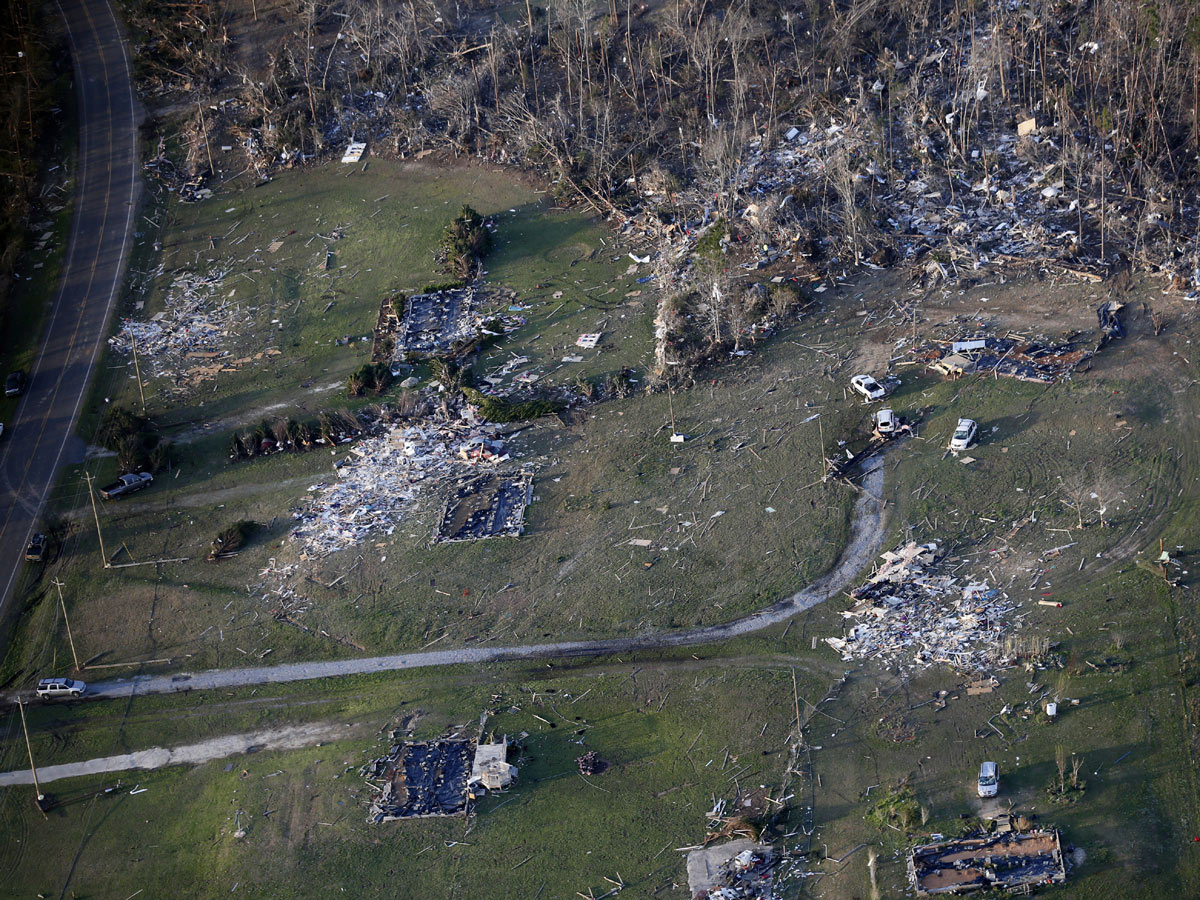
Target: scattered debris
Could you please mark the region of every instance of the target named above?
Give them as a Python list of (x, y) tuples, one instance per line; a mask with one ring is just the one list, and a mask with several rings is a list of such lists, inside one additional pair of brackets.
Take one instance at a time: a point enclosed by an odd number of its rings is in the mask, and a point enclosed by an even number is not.
[(584, 349), (595, 349), (601, 337), (601, 333), (586, 333), (580, 335), (576, 340), (575, 345)]
[(1041, 830), (970, 837), (918, 846), (909, 854), (908, 869), (910, 882), (919, 896), (946, 893), (959, 893), (988, 888), (1012, 890), (1035, 885), (1060, 884), (1066, 880), (1066, 870), (1058, 832)]
[(942, 551), (936, 542), (921, 544), (911, 542), (882, 556), (883, 563), (870, 578), (850, 595), (857, 603), (842, 616), (855, 622), (843, 638), (826, 638), (826, 643), (848, 660), (874, 658), (884, 663), (919, 668), (942, 664), (966, 671), (983, 671), (1001, 660), (1001, 622), (1015, 607), (1003, 592), (989, 587), (986, 582), (961, 585), (956, 577), (935, 573)]
[(366, 142), (358, 141), (351, 141), (347, 147), (341, 159), (342, 163), (356, 163), (360, 161), (365, 151), (367, 146)]

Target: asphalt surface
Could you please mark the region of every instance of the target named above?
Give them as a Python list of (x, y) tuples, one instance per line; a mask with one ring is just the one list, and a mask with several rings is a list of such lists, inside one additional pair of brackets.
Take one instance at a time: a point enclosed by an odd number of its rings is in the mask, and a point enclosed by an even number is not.
[(139, 110), (132, 88), (128, 50), (121, 27), (108, 0), (59, 0), (72, 54), (80, 120), (79, 151), (76, 169), (73, 224), (49, 323), (14, 419), (5, 423), (0, 443), (0, 611), (7, 605), (21, 569), (25, 547), (62, 463), (71, 455), (83, 451), (74, 429), (96, 359), (107, 334), (107, 325), (121, 288), (131, 242), (139, 186), (137, 132)]
[(469, 647), (354, 659), (282, 664), (275, 666), (227, 669), (159, 676), (142, 676), (87, 685), (87, 697), (112, 698), (319, 679), (340, 676), (448, 665), (478, 664), (521, 659), (547, 659), (596, 656), (714, 643), (749, 634), (774, 626), (824, 601), (845, 589), (878, 551), (885, 534), (885, 517), (881, 495), (884, 479), (883, 467), (877, 459), (875, 467), (863, 477), (863, 492), (855, 506), (849, 541), (833, 570), (801, 590), (749, 616), (718, 625), (618, 639), (550, 643), (504, 647)]

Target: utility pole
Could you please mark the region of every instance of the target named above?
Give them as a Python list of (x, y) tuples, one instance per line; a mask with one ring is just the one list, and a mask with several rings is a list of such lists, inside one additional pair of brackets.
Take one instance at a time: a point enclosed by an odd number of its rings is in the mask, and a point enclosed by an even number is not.
[(69, 619), (62, 592), (62, 582), (56, 577), (53, 582), (57, 589), (63, 614), (68, 638), (73, 657), (76, 672), (82, 671), (74, 644)]
[[(202, 104), (198, 102), (198, 108), (200, 120), (202, 126), (202, 130), (205, 142), (210, 171), (215, 180), (216, 172), (211, 153), (211, 146), (210, 146)], [(310, 100), (311, 98), (311, 85), (310, 87)], [(314, 111), (314, 119), (315, 117), (315, 109)]]
[(92, 488), (92, 477), (89, 473), (85, 473), (85, 478), (88, 484), (89, 490), (89, 494), (94, 515), (95, 522), (102, 560), (104, 568), (108, 568), (109, 564), (103, 541), (95, 498)]
[(824, 454), (823, 425), (822, 417), (818, 414), (819, 435), (820, 445), (820, 452), (822, 460), (822, 479), (825, 480), (828, 476), (828, 461)]
[(36, 799), (36, 805), (45, 818), (48, 818), (42, 805), (45, 796), (41, 793), (37, 778), (36, 767), (34, 763), (24, 710), (24, 705), (22, 700), (18, 697), (18, 705), (23, 728), (24, 736), (30, 763), (32, 776), (35, 789)]
[(132, 328), (132, 323), (127, 321), (127, 329), (130, 340), (133, 360), (135, 367), (135, 371), (139, 387), (139, 393), (144, 416), (146, 416), (147, 412), (143, 383), (140, 373), (140, 368), (136, 346), (136, 342)]

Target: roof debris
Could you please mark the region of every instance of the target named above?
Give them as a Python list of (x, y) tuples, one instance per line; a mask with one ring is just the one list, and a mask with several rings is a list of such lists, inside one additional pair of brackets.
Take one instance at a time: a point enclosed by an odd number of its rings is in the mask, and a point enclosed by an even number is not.
[(1026, 886), (1063, 883), (1066, 879), (1066, 870), (1058, 831), (1038, 831), (969, 837), (920, 846), (912, 850), (908, 859), (909, 879), (918, 896), (947, 893), (961, 893), (979, 889), (994, 888), (1012, 890)]
[(935, 665), (948, 665), (964, 671), (984, 671), (1002, 660), (1002, 622), (1016, 607), (1001, 590), (989, 588), (986, 581), (961, 584), (958, 578), (935, 571), (943, 552), (936, 542), (921, 544), (910, 542), (882, 555), (882, 564), (868, 580), (850, 594), (856, 605), (842, 614), (846, 619), (855, 621), (843, 638), (827, 637), (826, 642), (846, 660), (873, 658), (905, 668), (923, 668)]

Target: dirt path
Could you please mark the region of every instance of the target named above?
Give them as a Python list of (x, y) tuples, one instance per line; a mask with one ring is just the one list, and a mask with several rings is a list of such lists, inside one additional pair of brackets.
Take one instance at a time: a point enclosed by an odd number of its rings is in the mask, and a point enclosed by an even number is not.
[[(41, 784), (61, 779), (96, 774), (138, 769), (150, 770), (169, 765), (192, 765), (253, 751), (294, 749), (314, 744), (346, 733), (345, 727), (327, 723), (315, 723), (272, 730), (222, 737), (169, 749), (157, 747), (133, 753), (97, 758), (82, 762), (39, 767), (36, 773)], [(24, 769), (0, 774), (0, 787), (22, 784), (32, 784), (32, 772)]]
[(476, 664), (511, 660), (598, 656), (720, 642), (769, 628), (819, 604), (844, 589), (878, 551), (885, 533), (885, 519), (881, 497), (884, 475), (880, 458), (867, 462), (871, 468), (863, 479), (863, 491), (854, 508), (849, 541), (833, 570), (810, 585), (756, 613), (719, 625), (635, 637), (604, 640), (561, 642), (509, 647), (476, 647), (417, 652), (357, 659), (282, 664), (277, 666), (215, 670), (159, 676), (141, 676), (89, 685), (88, 696), (103, 698), (120, 698), (137, 694), (166, 693), (318, 679), (330, 677), (448, 665)]

